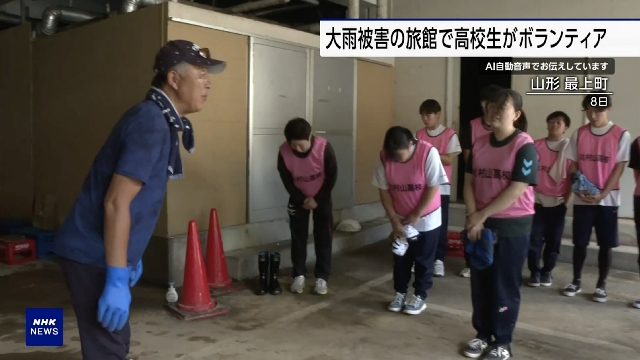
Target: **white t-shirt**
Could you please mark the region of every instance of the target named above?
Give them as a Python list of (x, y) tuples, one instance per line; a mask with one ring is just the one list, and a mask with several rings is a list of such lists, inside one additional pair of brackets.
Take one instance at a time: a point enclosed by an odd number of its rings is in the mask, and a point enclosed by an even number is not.
[[(630, 154), (631, 138), (629, 132), (625, 131), (621, 137), (617, 156), (616, 163), (624, 162), (628, 162), (630, 158), (629, 152)], [(613, 190), (598, 204), (588, 204), (583, 202), (576, 196), (574, 199), (574, 205), (589, 205), (612, 206), (620, 206), (620, 190)], [(579, 129), (574, 131), (570, 139), (569, 145), (567, 148), (567, 158), (577, 163), (577, 140)], [(603, 135), (609, 131), (614, 124), (610, 121), (606, 126), (599, 128), (590, 127), (592, 134), (599, 136)]]
[[(429, 151), (425, 164), (425, 172), (426, 182), (428, 187), (438, 186), (442, 187), (443, 184), (447, 184), (449, 181), (447, 177), (438, 152), (436, 148), (432, 147)], [(417, 230), (421, 232), (429, 231), (441, 226), (441, 208), (438, 209), (419, 219), (413, 226)], [(386, 173), (385, 168), (381, 160), (378, 160), (378, 165), (374, 173), (372, 180), (372, 185), (383, 190), (388, 190), (388, 184), (386, 178)], [(412, 146), (411, 150), (412, 154), (415, 150), (415, 146)]]
[[(460, 154), (462, 151), (458, 136), (454, 133), (449, 142), (447, 146), (445, 154), (447, 155), (451, 154), (456, 155)], [(434, 137), (440, 135), (447, 127), (440, 125), (436, 129), (432, 130), (426, 129), (428, 135)], [(440, 186), (440, 191), (441, 195), (450, 195), (450, 190), (451, 184), (445, 184)], [(449, 179), (449, 181), (453, 181), (453, 179)]]

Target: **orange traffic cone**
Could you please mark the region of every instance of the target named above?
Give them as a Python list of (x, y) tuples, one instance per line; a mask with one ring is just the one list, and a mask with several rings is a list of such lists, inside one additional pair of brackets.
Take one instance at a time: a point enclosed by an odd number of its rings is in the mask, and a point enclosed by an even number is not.
[(208, 283), (210, 289), (213, 296), (218, 296), (246, 288), (242, 283), (233, 281), (229, 276), (223, 246), (217, 210), (215, 208), (210, 211), (209, 227), (207, 239), (206, 258), (206, 263)]
[(211, 296), (209, 292), (198, 232), (195, 221), (190, 221), (188, 230), (186, 255), (184, 273), (184, 280), (182, 290), (182, 297), (178, 303), (171, 303), (167, 304), (169, 311), (175, 316), (182, 320), (193, 320), (212, 317), (222, 315), (228, 313), (229, 309), (218, 304)]

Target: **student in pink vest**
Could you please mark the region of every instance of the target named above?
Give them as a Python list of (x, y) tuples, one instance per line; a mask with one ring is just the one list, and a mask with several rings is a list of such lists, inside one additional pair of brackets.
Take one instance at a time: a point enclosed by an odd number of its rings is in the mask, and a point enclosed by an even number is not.
[(305, 285), (308, 234), (310, 212), (313, 211), (313, 233), (316, 257), (315, 274), (316, 281), (314, 290), (316, 294), (324, 295), (328, 292), (327, 283), (330, 274), (332, 251), (333, 214), (331, 193), (337, 180), (337, 163), (334, 151), (329, 142), (324, 138), (312, 135), (311, 125), (305, 120), (301, 118), (296, 118), (289, 121), (285, 127), (284, 132), (286, 140), (281, 146), (278, 156), (278, 170), (283, 183), (289, 195), (288, 210), (292, 243), (291, 256), (293, 267), (293, 282), (291, 286), (291, 293), (302, 293)]
[[(599, 276), (592, 299), (597, 302), (607, 302), (606, 282), (612, 259), (612, 248), (619, 246), (618, 223), (618, 209), (620, 205), (620, 191), (619, 180), (629, 159), (631, 139), (628, 131), (608, 120), (608, 114), (612, 104), (609, 95), (585, 95), (582, 106), (590, 123), (577, 129), (572, 135), (567, 151), (567, 156), (572, 162), (570, 172), (573, 178), (578, 170), (601, 191), (595, 196), (576, 193), (573, 210), (573, 281), (564, 288), (564, 295), (572, 297), (581, 292), (581, 276), (593, 227), (595, 230), (599, 252), (598, 256)], [(606, 96), (607, 106), (598, 106)]]
[[(488, 134), (493, 130), (487, 114), (486, 105), (487, 101), (493, 94), (502, 89), (500, 86), (494, 85), (488, 85), (481, 90), (480, 95), (480, 103), (483, 115), (470, 121), (468, 124), (461, 124), (460, 133), (460, 141), (463, 154), (463, 159), (467, 164), (472, 145), (476, 139), (484, 135)], [(459, 276), (467, 278), (470, 277), (470, 271), (469, 256), (465, 251), (465, 267), (459, 272)]]
[[(629, 168), (633, 169), (636, 186), (634, 192), (634, 217), (639, 254), (638, 263), (640, 266), (640, 136), (631, 143), (630, 150)], [(635, 308), (640, 309), (640, 298), (632, 304)]]
[[(449, 183), (437, 149), (429, 143), (416, 139), (408, 128), (397, 126), (389, 128), (385, 136), (379, 162), (371, 183), (379, 189), (382, 204), (390, 221), (395, 236), (406, 237), (402, 225), (410, 225), (420, 233), (416, 239), (409, 239), (407, 252), (402, 256), (394, 255), (393, 273), (395, 296), (388, 309), (394, 312), (403, 311), (412, 315), (420, 314), (426, 307), (427, 291), (431, 288), (439, 230), (441, 225), (440, 186)], [(411, 268), (415, 265), (414, 296), (407, 301), (408, 284), (411, 279)]]
[(464, 198), (468, 214), (466, 227), (470, 241), (477, 241), (483, 228), (492, 229), (497, 235), (492, 264), (483, 270), (471, 268), (471, 292), (473, 309), (472, 322), (477, 333), (475, 338), (469, 342), (464, 350), (465, 357), (476, 358), (483, 356), (487, 360), (505, 360), (512, 357), (511, 346), (512, 338), (520, 307), (520, 288), (522, 284), (522, 270), (527, 254), (534, 213), (534, 199), (533, 188), (537, 183), (538, 157), (533, 141), (529, 135), (515, 128), (515, 123), (522, 111), (522, 99), (519, 93), (506, 88), (494, 94), (488, 101), (487, 108), (493, 132), (476, 139), (470, 153), (465, 176)]
[(457, 134), (454, 129), (440, 125), (441, 108), (440, 104), (434, 99), (428, 99), (423, 102), (419, 109), (419, 113), (422, 117), (422, 121), (425, 127), (420, 129), (416, 134), (417, 138), (433, 145), (438, 151), (449, 182), (440, 186), (442, 220), (440, 229), (438, 246), (436, 252), (434, 268), (434, 276), (441, 277), (445, 275), (444, 263), (443, 263), (447, 250), (448, 217), (450, 198), (450, 187), (451, 187), (453, 163), (456, 157), (461, 153), (461, 149)]
[[(569, 172), (571, 161), (566, 158), (566, 150), (569, 140), (563, 137), (571, 123), (569, 116), (561, 111), (555, 111), (546, 118), (548, 133), (547, 137), (535, 140), (534, 144), (537, 150), (539, 162), (538, 171), (538, 184), (534, 189), (536, 203), (528, 257), (528, 266), (530, 273), (529, 286), (534, 287), (542, 286), (547, 287), (552, 286), (552, 277), (551, 273), (555, 266), (557, 258), (560, 252), (562, 236), (564, 229), (567, 206), (572, 194)], [(544, 265), (541, 269), (540, 265), (541, 257)]]

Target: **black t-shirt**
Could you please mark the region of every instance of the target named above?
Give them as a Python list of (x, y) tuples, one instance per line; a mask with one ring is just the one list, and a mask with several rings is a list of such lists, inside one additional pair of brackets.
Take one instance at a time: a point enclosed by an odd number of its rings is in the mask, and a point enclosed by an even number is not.
[[(529, 143), (520, 147), (515, 155), (515, 159), (511, 181), (526, 183), (533, 186), (537, 185), (538, 179), (538, 156), (537, 151), (533, 143)], [(499, 236), (504, 236), (508, 237), (515, 236), (525, 236), (530, 234), (533, 218), (533, 216), (524, 216), (526, 217), (504, 219), (490, 218), (485, 222), (485, 227), (495, 229)], [(495, 148), (503, 147), (510, 143), (522, 131), (516, 130), (513, 134), (501, 141), (498, 141), (493, 133), (490, 134), (490, 145)], [(473, 147), (470, 152), (469, 159), (466, 165), (466, 173), (473, 174)], [(505, 153), (504, 156), (510, 156), (510, 153)]]

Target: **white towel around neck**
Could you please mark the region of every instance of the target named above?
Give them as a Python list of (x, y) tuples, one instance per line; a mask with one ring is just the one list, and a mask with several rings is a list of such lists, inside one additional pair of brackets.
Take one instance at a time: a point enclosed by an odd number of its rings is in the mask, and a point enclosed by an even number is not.
[(569, 139), (564, 138), (560, 140), (559, 149), (559, 154), (557, 159), (554, 163), (549, 170), (549, 174), (554, 181), (559, 184), (567, 177), (566, 162), (567, 161), (566, 150), (569, 143)]

